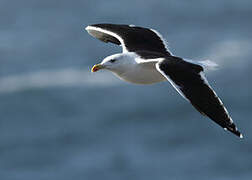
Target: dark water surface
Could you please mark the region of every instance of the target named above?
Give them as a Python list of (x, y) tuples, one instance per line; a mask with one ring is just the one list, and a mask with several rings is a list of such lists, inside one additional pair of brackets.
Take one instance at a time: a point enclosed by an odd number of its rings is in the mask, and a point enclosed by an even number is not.
[[(251, 116), (252, 38), (251, 33), (252, 1), (238, 1), (234, 0), (224, 1), (157, 1), (143, 0), (133, 1), (103, 1), (99, 0), (87, 1), (61, 1), (37, 0), (13, 1), (1, 0), (0, 5), (0, 154), (0, 180), (49, 180), (90, 179), (129, 180), (199, 179), (208, 180), (250, 180), (252, 176), (252, 121)], [(87, 34), (84, 29), (86, 25), (103, 22), (132, 24), (154, 28), (166, 38), (173, 53), (182, 57), (199, 60), (210, 59), (220, 65), (217, 69), (206, 73), (210, 83), (222, 99), (233, 119), (244, 136), (242, 140), (227, 132), (194, 110), (191, 105), (178, 95), (169, 83), (161, 83), (149, 86), (138, 86), (122, 82), (107, 72), (89, 73), (91, 66), (111, 54), (121, 51), (120, 47), (100, 42)]]

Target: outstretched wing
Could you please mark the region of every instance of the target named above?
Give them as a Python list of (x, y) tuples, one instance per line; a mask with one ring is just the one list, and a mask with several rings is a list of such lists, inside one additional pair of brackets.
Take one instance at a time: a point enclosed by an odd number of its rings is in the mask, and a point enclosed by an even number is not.
[(210, 86), (204, 76), (203, 72), (203, 68), (199, 65), (184, 61), (180, 58), (170, 56), (164, 60), (156, 64), (156, 67), (161, 74), (166, 77), (182, 96), (188, 100), (200, 113), (207, 116), (222, 127), (230, 131), (241, 138), (242, 138), (242, 134), (238, 131), (230, 116), (227, 111), (222, 102), (214, 91)]
[(107, 24), (96, 24), (94, 25), (90, 25), (86, 27), (86, 29), (90, 35), (104, 42), (110, 42), (119, 45), (121, 45), (123, 49), (123, 52), (128, 52), (143, 51), (141, 50), (147, 51), (158, 52), (166, 55), (170, 55), (171, 54), (168, 49), (168, 47), (165, 41), (160, 34), (156, 31), (155, 30), (131, 25), (127, 25)]

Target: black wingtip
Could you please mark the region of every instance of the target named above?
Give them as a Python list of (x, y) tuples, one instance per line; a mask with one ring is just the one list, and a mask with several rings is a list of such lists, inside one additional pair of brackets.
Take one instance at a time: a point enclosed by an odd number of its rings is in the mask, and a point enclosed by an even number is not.
[(242, 133), (239, 132), (236, 127), (232, 128), (234, 127), (226, 127), (228, 128), (224, 128), (224, 130), (227, 130), (231, 132), (237, 136), (242, 139), (243, 137)]

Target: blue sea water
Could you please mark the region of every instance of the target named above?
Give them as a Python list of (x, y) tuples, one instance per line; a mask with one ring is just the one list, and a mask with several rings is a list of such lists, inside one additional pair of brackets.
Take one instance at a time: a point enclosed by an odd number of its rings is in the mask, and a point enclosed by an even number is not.
[[(82, 179), (91, 180), (101, 179), (118, 180), (128, 179), (161, 180), (167, 179), (176, 180), (186, 179), (219, 180), (250, 180), (252, 176), (252, 126), (251, 115), (252, 39), (251, 32), (252, 2), (248, 0), (242, 1), (231, 0), (227, 1), (188, 1), (184, 0), (154, 1), (146, 0), (130, 1), (103, 1), (99, 0), (87, 1), (63, 1), (35, 0), (14, 1), (1, 0), (0, 5), (0, 154), (0, 180), (7, 180), (46, 180), (50, 179), (57, 180)], [(201, 60), (209, 59), (220, 65), (216, 70), (205, 72), (209, 82), (223, 101), (237, 126), (244, 135), (244, 139), (240, 139), (220, 127), (199, 113), (175, 91), (168, 82), (148, 86), (134, 85), (122, 82), (108, 72), (90, 73), (90, 68), (107, 56), (121, 51), (121, 48), (111, 44), (105, 44), (89, 36), (84, 29), (88, 24), (109, 23), (132, 24), (154, 28), (166, 38), (174, 55), (190, 59)]]

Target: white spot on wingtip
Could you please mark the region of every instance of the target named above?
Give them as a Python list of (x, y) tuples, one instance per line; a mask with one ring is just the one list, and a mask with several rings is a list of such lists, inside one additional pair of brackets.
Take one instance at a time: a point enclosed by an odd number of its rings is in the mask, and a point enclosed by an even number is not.
[(241, 133), (240, 136), (241, 140), (243, 137), (243, 135)]
[(129, 27), (137, 27), (135, 25), (131, 24), (130, 23)]
[(227, 128), (222, 128), (226, 131), (227, 131)]

